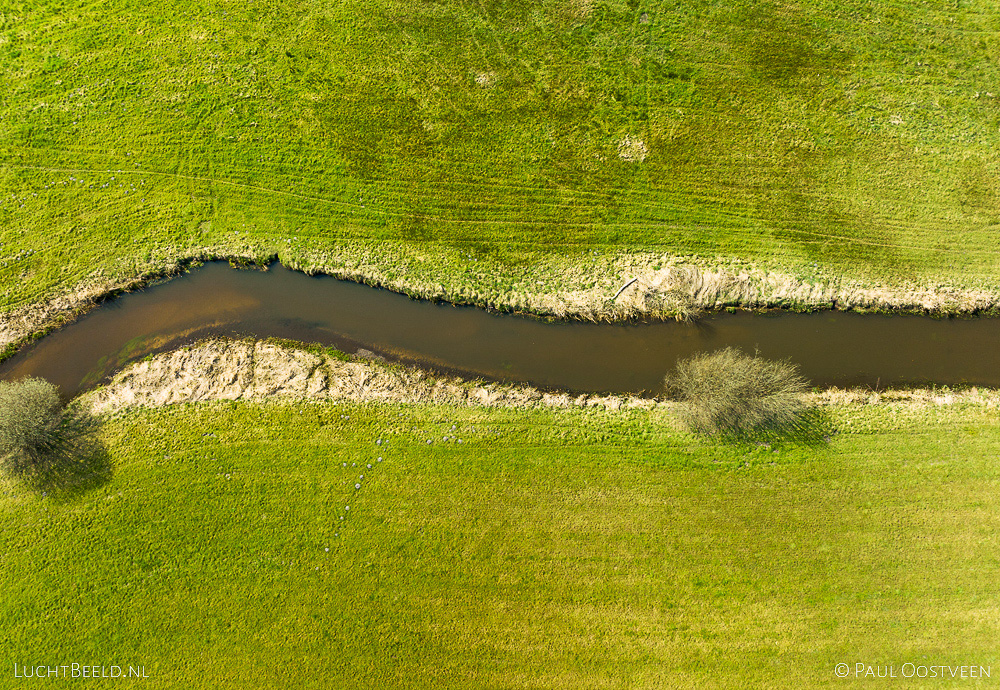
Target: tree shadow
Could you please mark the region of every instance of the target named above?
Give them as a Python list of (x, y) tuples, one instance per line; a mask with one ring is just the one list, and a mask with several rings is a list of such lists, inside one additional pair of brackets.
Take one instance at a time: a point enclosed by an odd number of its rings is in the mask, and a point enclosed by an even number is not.
[(9, 473), (23, 486), (33, 492), (50, 498), (61, 503), (70, 502), (107, 483), (113, 475), (113, 467), (109, 453), (104, 443), (96, 438), (89, 438), (78, 442), (73, 455), (63, 454), (42, 464), (9, 468)]
[(746, 430), (724, 434), (720, 438), (726, 442), (753, 444), (767, 444), (772, 445), (785, 443), (813, 448), (821, 448), (826, 446), (835, 432), (829, 411), (823, 408), (812, 407), (800, 413), (791, 421), (779, 424), (762, 425)]

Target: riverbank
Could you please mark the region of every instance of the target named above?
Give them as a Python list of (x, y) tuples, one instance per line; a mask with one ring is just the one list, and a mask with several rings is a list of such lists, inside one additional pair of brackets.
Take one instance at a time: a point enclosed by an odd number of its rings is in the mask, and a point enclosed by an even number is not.
[[(418, 369), (368, 358), (268, 341), (213, 339), (157, 355), (127, 366), (106, 385), (83, 395), (83, 399), (98, 414), (111, 414), (134, 407), (161, 407), (169, 405), (227, 400), (261, 400), (274, 398), (361, 403), (425, 404), (496, 408), (586, 408), (619, 411), (641, 409), (656, 412), (671, 427), (680, 428), (674, 420), (675, 401), (624, 395), (574, 395), (563, 392), (546, 392), (530, 386), (466, 380), (456, 377), (434, 375)], [(838, 412), (850, 426), (850, 410), (880, 409), (886, 414), (918, 417), (930, 410), (943, 408), (992, 410), (1000, 407), (1000, 390), (979, 388), (956, 390), (944, 387), (932, 389), (884, 390), (833, 388), (807, 394), (810, 403)]]
[(976, 314), (1000, 309), (1000, 286), (958, 287), (943, 281), (879, 283), (829, 275), (817, 266), (786, 273), (762, 268), (750, 262), (635, 252), (597, 253), (586, 258), (543, 257), (529, 267), (512, 267), (486, 259), (474, 259), (446, 249), (420, 250), (412, 246), (390, 243), (378, 248), (352, 246), (324, 252), (307, 246), (275, 254), (262, 244), (195, 249), (163, 255), (149, 263), (119, 261), (115, 270), (98, 270), (72, 288), (0, 314), (0, 351), (7, 357), (28, 341), (71, 321), (107, 299), (180, 273), (199, 262), (221, 259), (239, 265), (262, 266), (274, 260), (308, 274), (324, 274), (399, 292), (413, 297), (551, 318), (617, 323), (634, 319), (666, 320), (691, 318), (702, 310), (780, 308), (801, 311), (829, 309), (948, 315)]
[(494, 407), (574, 407), (612, 409), (650, 409), (670, 404), (632, 396), (571, 395), (567, 393), (545, 392), (529, 386), (465, 380), (457, 377), (436, 376), (417, 369), (366, 358), (298, 348), (287, 344), (267, 341), (213, 339), (154, 356), (130, 365), (116, 375), (110, 383), (83, 396), (97, 413), (110, 413), (130, 407), (158, 407), (175, 404), (228, 400), (264, 399), (277, 397), (358, 402), (382, 402)]

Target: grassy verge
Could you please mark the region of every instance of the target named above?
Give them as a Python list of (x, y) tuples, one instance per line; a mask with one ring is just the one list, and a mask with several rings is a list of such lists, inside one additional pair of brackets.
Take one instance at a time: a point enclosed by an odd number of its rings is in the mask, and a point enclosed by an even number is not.
[(791, 274), (996, 290), (1000, 113), (995, 85), (1000, 77), (992, 13), (973, 3), (928, 4), (808, 1), (798, 4), (571, 0), (419, 3), (399, 0), (304, 4), (168, 1), (151, 6), (116, 0), (100, 4), (38, 1), (0, 16), (0, 180), (0, 308), (35, 302), (94, 276), (123, 279), (197, 253), (279, 256), (290, 265), (324, 265), (418, 292), (519, 308), (531, 304), (530, 295), (592, 289), (611, 295), (628, 279), (604, 259), (640, 251), (639, 262), (653, 266), (664, 256), (691, 256), (707, 261), (735, 258)]
[(143, 687), (688, 687), (872, 687), (871, 679), (837, 680), (835, 663), (990, 665), (999, 673), (994, 572), (1000, 552), (996, 537), (1000, 423), (982, 405), (939, 407), (842, 406), (833, 411), (840, 432), (826, 449), (716, 447), (668, 430), (657, 410), (614, 414), (593, 411), (493, 410), (386, 405), (217, 403), (121, 413), (109, 420), (104, 437), (113, 471), (106, 483), (83, 493), (34, 494), (8, 484), (0, 498), (4, 597), (0, 613), (6, 664), (143, 664), (149, 676)]

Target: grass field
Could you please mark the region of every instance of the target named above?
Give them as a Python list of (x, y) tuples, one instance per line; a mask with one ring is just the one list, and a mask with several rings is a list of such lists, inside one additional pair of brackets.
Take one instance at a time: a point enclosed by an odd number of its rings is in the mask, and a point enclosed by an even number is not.
[[(692, 262), (736, 259), (797, 276), (1000, 288), (1000, 7), (991, 2), (833, 2), (501, 0), (248, 2), (19, 0), (0, 4), (0, 312), (30, 304), (93, 278), (131, 277), (193, 255), (277, 256), (291, 266), (327, 265), (414, 292), (517, 305), (527, 293), (621, 286), (615, 256), (692, 257)], [(976, 665), (1000, 675), (996, 594), (1000, 423), (987, 407), (840, 407), (832, 414), (841, 432), (824, 448), (715, 446), (679, 433), (660, 414), (289, 403), (204, 405), (128, 412), (109, 420), (87, 490), (3, 484), (0, 496), (0, 627), (7, 666), (82, 664), (144, 666), (143, 687), (385, 687), (594, 688), (871, 686), (871, 679), (835, 677), (836, 663)], [(976, 686), (977, 681), (928, 679), (928, 687)]]
[[(202, 249), (259, 256), (276, 253), (290, 263), (339, 262), (398, 285), (435, 286), (481, 301), (500, 293), (576, 287), (602, 269), (593, 256), (639, 251), (743, 259), (808, 274), (814, 265), (858, 279), (934, 281), (996, 287), (1000, 129), (1000, 43), (995, 2), (750, 2), (581, 0), (433, 2), (391, 0), (287, 3), (168, 0), (151, 4), (41, 0), (6, 5), (0, 15), (0, 306), (20, 305), (74, 285), (96, 269), (123, 276)], [(585, 269), (566, 284), (530, 268), (554, 257)]]
[[(1000, 620), (996, 597), (1000, 424), (990, 410), (977, 406), (943, 408), (841, 407), (833, 413), (840, 432), (825, 450), (711, 446), (674, 432), (652, 411), (626, 414), (363, 405), (223, 403), (124, 413), (105, 426), (107, 481), (84, 492), (38, 494), (8, 483), (0, 496), (1, 622), (7, 678), (12, 664), (145, 665), (144, 687), (458, 687), (464, 688), (873, 687), (871, 679), (837, 679), (836, 663), (901, 664), (980, 665), (1000, 674), (996, 642)], [(936, 681), (926, 687), (977, 686), (978, 680)]]

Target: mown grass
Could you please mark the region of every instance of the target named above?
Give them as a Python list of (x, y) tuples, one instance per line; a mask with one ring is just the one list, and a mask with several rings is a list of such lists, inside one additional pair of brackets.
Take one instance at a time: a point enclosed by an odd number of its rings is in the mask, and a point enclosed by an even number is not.
[(714, 446), (671, 431), (657, 413), (489, 410), (372, 405), (220, 403), (122, 414), (104, 427), (114, 473), (103, 485), (75, 495), (42, 496), (7, 483), (0, 499), (4, 664), (145, 664), (144, 687), (650, 687), (871, 687), (871, 682), (836, 679), (833, 666), (838, 662), (980, 664), (1000, 673), (996, 597), (1000, 424), (982, 407), (944, 409), (838, 408), (833, 415), (841, 431), (827, 448)]
[[(4, 305), (20, 304), (74, 284), (97, 267), (118, 276), (203, 248), (261, 256), (276, 253), (293, 265), (327, 259), (399, 284), (449, 287), (450, 294), (484, 302), (502, 292), (510, 302), (526, 291), (581, 287), (588, 271), (567, 279), (534, 269), (545, 258), (560, 257), (589, 270), (593, 254), (647, 249), (681, 255), (730, 256), (805, 272), (815, 263), (848, 276), (995, 285), (1000, 167), (1000, 52), (993, 10), (980, 4), (809, 0), (794, 4), (590, 0), (294, 3), (166, 2), (150, 4), (45, 0), (9, 8), (0, 17), (0, 283)], [(644, 142), (649, 154), (643, 162), (621, 160), (618, 146), (625, 137)]]

